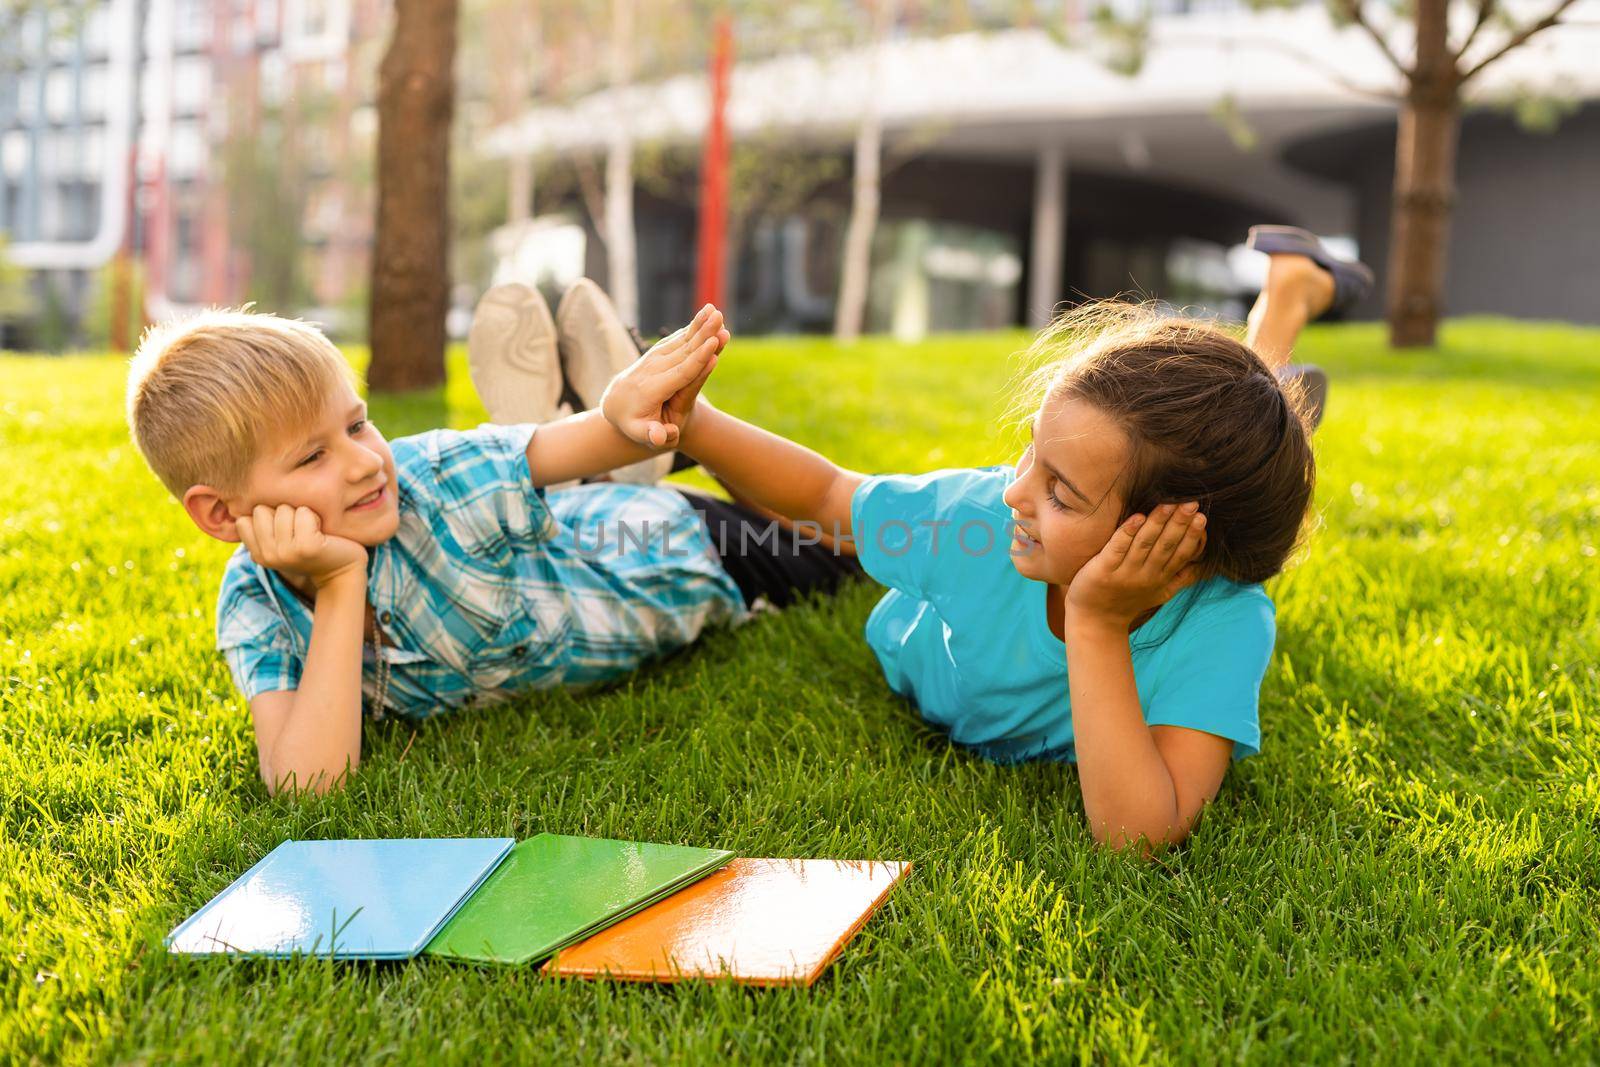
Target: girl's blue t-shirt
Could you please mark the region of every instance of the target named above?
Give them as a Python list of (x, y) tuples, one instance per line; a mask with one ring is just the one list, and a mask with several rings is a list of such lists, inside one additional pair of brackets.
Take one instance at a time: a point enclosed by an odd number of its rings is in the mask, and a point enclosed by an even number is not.
[[(852, 524), (859, 560), (869, 576), (891, 588), (872, 611), (864, 631), (892, 690), (916, 702), (925, 720), (990, 758), (1009, 762), (1037, 758), (1074, 760), (1073, 726), (1065, 646), (1048, 628), (1045, 584), (1019, 575), (1009, 557), (1013, 522), (1001, 495), (1016, 475), (1012, 467), (994, 467), (872, 477), (859, 486), (852, 499)], [(1141, 711), (1147, 724), (1182, 726), (1233, 740), (1235, 761), (1259, 751), (1258, 694), (1275, 641), (1275, 608), (1262, 586), (1214, 578), (1184, 590), (1129, 636)]]

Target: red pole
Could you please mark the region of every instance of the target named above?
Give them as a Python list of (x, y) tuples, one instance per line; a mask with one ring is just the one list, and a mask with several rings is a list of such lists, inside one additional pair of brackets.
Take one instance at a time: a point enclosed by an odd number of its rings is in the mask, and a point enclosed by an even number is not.
[(702, 155), (696, 278), (696, 307), (709, 303), (722, 306), (729, 158), (729, 147), (726, 124), (726, 108), (732, 51), (732, 23), (725, 13), (716, 20), (710, 68), (710, 116)]
[(120, 246), (112, 258), (110, 283), (111, 291), (108, 339), (112, 350), (119, 353), (128, 351), (133, 347), (129, 329), (131, 313), (131, 262), (134, 246), (137, 177), (137, 145), (129, 147), (127, 162), (127, 181), (125, 227)]

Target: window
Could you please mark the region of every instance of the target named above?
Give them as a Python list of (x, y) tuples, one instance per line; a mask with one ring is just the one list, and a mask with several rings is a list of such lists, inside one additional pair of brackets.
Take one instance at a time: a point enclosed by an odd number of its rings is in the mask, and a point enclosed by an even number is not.
[(186, 115), (195, 115), (203, 110), (211, 92), (211, 73), (208, 61), (201, 56), (186, 56), (175, 60), (172, 67), (173, 89), (173, 106), (175, 114)]
[(206, 48), (211, 38), (212, 12), (205, 0), (176, 0), (173, 12), (174, 44), (177, 51), (200, 51)]
[(178, 180), (195, 177), (203, 171), (206, 159), (206, 147), (198, 122), (179, 122), (172, 125), (171, 140), (168, 152), (167, 169), (169, 177), (174, 180)]
[(347, 0), (284, 0), (284, 45), (296, 60), (337, 57), (344, 55), (349, 42), (350, 12)]
[(23, 130), (11, 130), (6, 133), (0, 144), (0, 165), (6, 177), (19, 180), (26, 167), (29, 154), (29, 134)]
[(97, 64), (83, 68), (79, 88), (79, 105), (82, 116), (87, 119), (99, 119), (105, 117), (107, 101), (107, 68), (103, 65)]
[(103, 127), (91, 127), (83, 130), (79, 140), (79, 148), (81, 163), (80, 173), (87, 179), (97, 180), (103, 175), (106, 164), (105, 153), (105, 135)]
[(83, 26), (82, 38), (85, 54), (91, 58), (100, 58), (106, 55), (109, 47), (108, 8), (98, 5), (86, 15)]
[(60, 189), (61, 219), (60, 238), (71, 241), (86, 241), (93, 237), (98, 227), (99, 204), (98, 199), (99, 187), (97, 183), (81, 181), (62, 183)]
[(276, 0), (257, 0), (256, 8), (257, 38), (259, 42), (266, 43), (277, 40), (280, 34), (279, 21), (279, 5)]
[(37, 109), (38, 75), (30, 71), (23, 71), (16, 79), (17, 104), (16, 113), (17, 119), (24, 124), (30, 124), (37, 120)]
[(263, 55), (259, 67), (259, 97), (262, 105), (269, 108), (276, 107), (282, 103), (286, 95), (288, 74), (287, 65), (281, 52), (273, 51)]

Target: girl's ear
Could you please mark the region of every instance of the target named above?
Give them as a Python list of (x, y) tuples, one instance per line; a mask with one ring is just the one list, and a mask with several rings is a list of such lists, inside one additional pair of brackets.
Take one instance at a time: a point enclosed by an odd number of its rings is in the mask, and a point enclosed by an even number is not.
[(193, 486), (185, 492), (182, 502), (185, 511), (200, 530), (215, 539), (228, 543), (239, 543), (240, 539), (233, 515), (220, 493), (213, 487), (201, 484)]

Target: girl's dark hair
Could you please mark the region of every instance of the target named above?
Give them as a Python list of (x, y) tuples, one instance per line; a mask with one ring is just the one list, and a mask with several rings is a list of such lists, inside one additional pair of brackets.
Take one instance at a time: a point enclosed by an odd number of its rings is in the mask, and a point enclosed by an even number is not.
[(1116, 484), (1124, 500), (1119, 521), (1162, 504), (1197, 500), (1207, 519), (1205, 549), (1197, 562), (1201, 580), (1219, 575), (1240, 583), (1261, 583), (1281, 571), (1296, 547), (1314, 491), (1315, 469), (1303, 396), (1294, 385), (1285, 385), (1250, 348), (1210, 323), (1160, 314), (1149, 307), (1101, 301), (1061, 315), (1031, 346), (1030, 355), (1051, 361), (1031, 376), (1029, 396), (1040, 404), (1078, 398), (1110, 416), (1127, 433), (1132, 453)]

